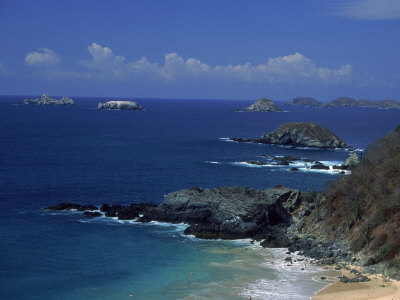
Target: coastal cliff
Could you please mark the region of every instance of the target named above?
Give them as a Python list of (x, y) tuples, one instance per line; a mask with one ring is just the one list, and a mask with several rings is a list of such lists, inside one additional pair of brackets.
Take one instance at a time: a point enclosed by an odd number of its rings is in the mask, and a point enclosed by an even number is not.
[(130, 101), (109, 101), (104, 103), (100, 102), (98, 105), (98, 109), (107, 109), (126, 110), (143, 110), (143, 107), (136, 102)]
[(34, 99), (30, 98), (25, 99), (24, 102), (26, 104), (45, 105), (72, 105), (75, 103), (74, 102), (71, 98), (67, 96), (63, 96), (60, 100), (53, 99), (49, 94), (43, 94), (40, 99), (38, 98)]
[(278, 129), (271, 132), (263, 134), (260, 138), (254, 139), (233, 138), (232, 140), (239, 142), (248, 142), (283, 145), (298, 147), (330, 148), (350, 148), (345, 142), (328, 129), (320, 125), (310, 122), (290, 122), (282, 124)]
[(324, 192), (318, 206), (303, 223), (299, 232), (316, 236), (320, 239), (331, 240), (348, 244), (352, 252), (356, 254), (356, 263), (365, 267), (367, 271), (382, 273), (398, 279), (400, 278), (400, 200), (399, 193), (400, 171), (400, 126), (368, 147), (367, 153), (363, 156), (359, 163), (353, 167), (351, 175), (341, 177), (330, 185), (328, 189)]
[(275, 102), (269, 99), (265, 98), (261, 98), (251, 105), (250, 106), (243, 109), (238, 109), (238, 111), (251, 112), (279, 112), (282, 110), (276, 104)]

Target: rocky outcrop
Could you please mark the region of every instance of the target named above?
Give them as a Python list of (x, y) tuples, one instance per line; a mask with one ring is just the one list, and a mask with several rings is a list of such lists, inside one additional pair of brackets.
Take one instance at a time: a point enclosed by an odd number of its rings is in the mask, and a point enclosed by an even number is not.
[(250, 106), (243, 109), (239, 109), (239, 111), (254, 112), (278, 112), (282, 110), (271, 100), (266, 98), (261, 98)]
[(39, 100), (39, 98), (33, 99), (29, 98), (24, 100), (24, 103), (27, 104), (46, 105), (72, 105), (75, 103), (74, 102), (70, 97), (66, 96), (63, 97), (59, 100), (54, 99), (48, 94), (43, 94)]
[[(142, 222), (159, 221), (173, 223), (185, 223), (189, 225), (184, 234), (193, 234), (198, 238), (225, 239), (254, 238), (259, 239), (267, 238), (272, 243), (277, 243), (276, 239), (271, 237), (272, 232), (278, 239), (281, 234), (283, 239), (285, 235), (285, 231), (291, 220), (290, 212), (294, 210), (301, 203), (301, 194), (298, 190), (294, 190), (282, 187), (272, 188), (261, 191), (246, 187), (224, 187), (216, 189), (202, 189), (198, 187), (176, 191), (166, 195), (163, 202), (158, 206), (151, 204), (133, 204), (129, 206), (103, 204), (100, 210), (107, 217), (115, 217), (122, 220), (135, 220)], [(72, 210), (87, 211), (86, 207), (76, 204), (63, 203), (58, 205), (45, 208), (51, 210)], [(85, 212), (85, 216), (98, 216), (98, 213)], [(96, 208), (91, 206), (90, 210)]]
[(321, 107), (322, 105), (322, 103), (311, 97), (297, 97), (295, 98), (294, 98), (289, 102), (286, 104), (293, 105), (305, 106), (314, 107)]
[(137, 103), (132, 101), (110, 101), (103, 103), (101, 101), (98, 105), (98, 109), (107, 109), (126, 110), (143, 110), (143, 107)]
[(297, 122), (295, 123), (290, 122), (282, 124), (277, 130), (264, 134), (259, 139), (252, 139), (232, 138), (233, 141), (242, 142), (248, 142), (283, 145), (298, 147), (330, 148), (350, 148), (345, 142), (325, 127), (319, 125), (311, 122)]
[(283, 203), (290, 198), (299, 197), (299, 191), (285, 188), (269, 189), (262, 191), (244, 187), (237, 187), (213, 189), (203, 189), (196, 187), (192, 187), (194, 188), (182, 190), (166, 195), (163, 202), (154, 210), (137, 220), (145, 222), (152, 220), (174, 223), (186, 223), (190, 226), (185, 230), (185, 234), (191, 234), (201, 238), (216, 238), (227, 239), (250, 238), (263, 238), (266, 234), (272, 230), (271, 227), (279, 226), (289, 223), (291, 218)]

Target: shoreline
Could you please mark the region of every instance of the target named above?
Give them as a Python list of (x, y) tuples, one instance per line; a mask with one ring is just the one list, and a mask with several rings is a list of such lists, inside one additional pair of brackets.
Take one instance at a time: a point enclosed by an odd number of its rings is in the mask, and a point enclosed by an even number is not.
[[(396, 300), (400, 299), (400, 282), (392, 279), (388, 279), (382, 276), (382, 274), (371, 274), (363, 273), (363, 275), (368, 275), (371, 281), (361, 282), (349, 282), (345, 283), (341, 282), (337, 276), (335, 282), (320, 290), (315, 295), (311, 297), (311, 300), (329, 300), (344, 299), (359, 300), (363, 299), (392, 300)], [(349, 270), (342, 269), (338, 271), (343, 275), (350, 278), (355, 276), (349, 271), (360, 268), (348, 264)], [(328, 267), (336, 271), (333, 265)]]

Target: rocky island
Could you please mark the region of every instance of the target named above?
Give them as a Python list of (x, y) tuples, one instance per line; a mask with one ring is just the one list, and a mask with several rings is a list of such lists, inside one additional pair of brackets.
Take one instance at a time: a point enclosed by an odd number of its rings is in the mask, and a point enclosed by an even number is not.
[(289, 102), (285, 103), (289, 105), (294, 105), (314, 107), (371, 107), (375, 108), (388, 109), (393, 108), (400, 109), (400, 102), (391, 99), (385, 100), (377, 100), (377, 101), (361, 99), (348, 97), (343, 96), (326, 103), (321, 102), (313, 98), (309, 97), (300, 97), (294, 98)]
[(132, 101), (108, 101), (104, 103), (100, 102), (98, 105), (98, 109), (107, 109), (126, 110), (143, 110), (143, 107), (136, 102)]
[(306, 106), (313, 107), (321, 107), (323, 104), (317, 100), (311, 97), (295, 97), (297, 98), (293, 98), (290, 102), (288, 102), (285, 104), (292, 105)]
[(265, 98), (262, 98), (258, 100), (250, 106), (243, 109), (237, 109), (237, 111), (250, 112), (280, 112), (281, 110), (275, 103), (275, 102), (269, 99)]
[(283, 145), (298, 147), (330, 148), (350, 148), (347, 144), (328, 129), (320, 125), (310, 122), (290, 122), (282, 124), (277, 130), (261, 135), (261, 138), (254, 139), (232, 138), (233, 141), (242, 142), (248, 142)]
[(26, 104), (45, 105), (72, 105), (75, 103), (74, 102), (70, 97), (64, 96), (59, 100), (54, 99), (48, 94), (43, 94), (40, 99), (38, 98), (34, 99), (30, 98), (24, 100), (25, 105)]
[(387, 108), (395, 108), (399, 109), (400, 107), (400, 102), (398, 102), (394, 100), (382, 100), (376, 101), (359, 99), (357, 98), (344, 97), (340, 97), (333, 100), (328, 103), (324, 104), (325, 107), (347, 106), (356, 107), (366, 107)]

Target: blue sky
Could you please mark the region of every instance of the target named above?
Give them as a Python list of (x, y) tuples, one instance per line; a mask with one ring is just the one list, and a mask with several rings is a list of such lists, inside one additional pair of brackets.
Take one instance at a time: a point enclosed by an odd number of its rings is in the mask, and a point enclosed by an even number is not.
[(83, 96), (107, 96), (141, 98), (253, 99), (268, 97), (277, 100), (288, 100), (297, 96), (310, 96), (325, 101), (344, 95), (369, 99), (400, 99), (400, 0), (283, 0), (279, 1), (259, 0), (209, 0), (77, 1), (34, 1), (0, 0), (0, 94), (21, 95), (39, 95), (46, 92), (56, 95)]

